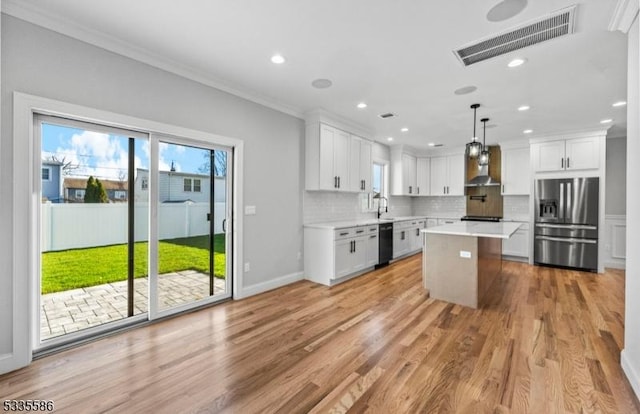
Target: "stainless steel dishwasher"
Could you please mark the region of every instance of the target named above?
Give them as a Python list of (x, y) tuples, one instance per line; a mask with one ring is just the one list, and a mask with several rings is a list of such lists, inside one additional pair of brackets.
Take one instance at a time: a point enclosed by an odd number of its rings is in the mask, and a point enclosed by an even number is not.
[(376, 265), (376, 268), (381, 267), (388, 265), (393, 256), (393, 221), (392, 222), (379, 224), (379, 256), (378, 265)]

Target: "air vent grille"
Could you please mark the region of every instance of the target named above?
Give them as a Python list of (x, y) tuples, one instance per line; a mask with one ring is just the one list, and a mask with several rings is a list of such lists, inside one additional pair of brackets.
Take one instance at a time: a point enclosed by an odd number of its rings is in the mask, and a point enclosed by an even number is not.
[(549, 16), (528, 23), (487, 39), (482, 40), (462, 47), (454, 52), (457, 58), (466, 66), (495, 57), (558, 37), (573, 33), (574, 29), (574, 18), (576, 7), (575, 5), (553, 13)]
[(396, 114), (392, 113), (388, 112), (390, 113), (384, 113), (379, 115), (379, 117), (384, 119), (391, 118), (396, 116)]

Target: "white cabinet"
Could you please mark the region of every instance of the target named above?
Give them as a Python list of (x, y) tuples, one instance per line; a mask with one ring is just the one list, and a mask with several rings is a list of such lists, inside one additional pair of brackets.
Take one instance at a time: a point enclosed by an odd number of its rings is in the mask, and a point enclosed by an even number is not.
[(417, 164), (416, 157), (408, 154), (402, 154), (403, 180), (404, 187), (403, 191), (405, 195), (415, 195), (416, 193)]
[(410, 252), (410, 247), (411, 247), (409, 234), (410, 230), (400, 223), (394, 223), (393, 242), (393, 257), (394, 259), (407, 254)]
[(427, 228), (432, 227), (438, 226), (438, 219), (434, 218), (430, 218), (426, 220), (426, 226)]
[(416, 195), (421, 196), (428, 196), (430, 192), (430, 158), (417, 158), (417, 165), (416, 172), (417, 170), (416, 185)]
[(602, 138), (597, 136), (590, 136), (590, 137), (567, 139), (531, 143), (532, 161), (532, 167), (534, 172), (543, 172), (600, 169), (600, 143)]
[(506, 256), (511, 256), (524, 258), (528, 259), (529, 253), (529, 223), (522, 223), (521, 227), (508, 239), (504, 239), (502, 243), (502, 254)]
[(421, 250), (423, 246), (422, 241), (423, 234), (420, 231), (425, 228), (425, 224), (426, 220), (422, 219), (420, 220), (412, 221), (412, 225), (410, 229), (410, 233), (411, 247), (410, 249), (412, 252)]
[(305, 227), (304, 238), (305, 277), (309, 280), (331, 286), (351, 276), (362, 272), (378, 264), (378, 224), (367, 226), (359, 226), (341, 229)]
[(501, 153), (501, 167), (502, 185), (501, 189), (502, 195), (530, 195), (530, 182), (531, 178), (530, 167), (530, 154), (528, 146), (523, 148), (504, 149)]
[(349, 169), (350, 183), (349, 190), (355, 192), (367, 192), (371, 191), (372, 161), (372, 143), (354, 135), (351, 135), (350, 140), (350, 158)]
[(349, 191), (349, 168), (350, 134), (346, 132), (322, 123), (307, 124), (305, 143), (305, 189), (311, 190)]
[(430, 195), (464, 195), (464, 176), (465, 172), (464, 161), (464, 154), (454, 155), (431, 158), (430, 179)]

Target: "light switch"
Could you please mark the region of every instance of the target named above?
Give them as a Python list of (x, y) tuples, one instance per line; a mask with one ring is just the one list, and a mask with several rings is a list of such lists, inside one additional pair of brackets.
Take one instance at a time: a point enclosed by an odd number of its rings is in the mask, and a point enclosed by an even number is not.
[(463, 258), (471, 258), (471, 252), (467, 251), (460, 251), (460, 257)]
[(248, 205), (246, 206), (245, 207), (245, 215), (255, 215), (256, 213), (256, 206)]

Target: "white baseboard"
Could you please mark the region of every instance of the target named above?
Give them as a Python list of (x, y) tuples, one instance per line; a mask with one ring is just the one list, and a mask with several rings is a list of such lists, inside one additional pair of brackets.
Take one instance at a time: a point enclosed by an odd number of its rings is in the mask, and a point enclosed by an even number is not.
[(234, 299), (241, 299), (271, 290), (296, 282), (304, 279), (304, 272), (296, 272), (276, 278), (271, 280), (241, 288), (234, 297)]
[(640, 400), (640, 377), (627, 358), (624, 348), (621, 353), (621, 365), (625, 374), (635, 393)]
[(626, 268), (626, 263), (623, 261), (609, 261), (604, 263), (604, 267), (607, 268), (620, 269), (625, 270)]

